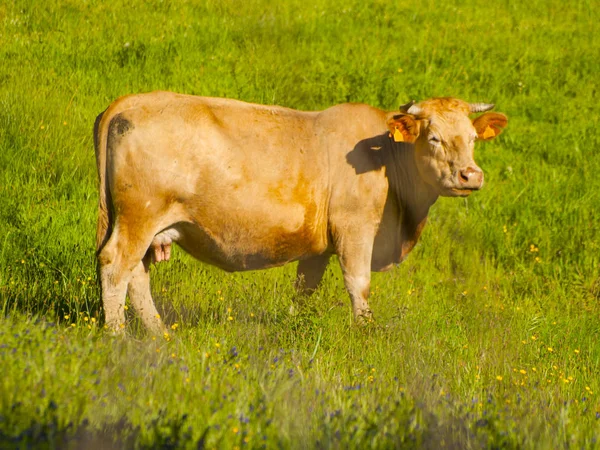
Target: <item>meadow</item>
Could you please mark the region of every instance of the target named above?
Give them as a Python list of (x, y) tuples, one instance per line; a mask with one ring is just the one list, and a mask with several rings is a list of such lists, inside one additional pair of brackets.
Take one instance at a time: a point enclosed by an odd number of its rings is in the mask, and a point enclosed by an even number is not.
[[(576, 0), (399, 2), (354, 0), (132, 1), (121, 3), (90, 0), (16, 0), (0, 4), (0, 448), (563, 448), (600, 448), (600, 142), (598, 104), (600, 100), (600, 42), (598, 1)], [(388, 273), (374, 274), (370, 304), (377, 322), (367, 327), (355, 326), (337, 260), (331, 261), (322, 286), (312, 297), (297, 299), (293, 287), (295, 264), (267, 271), (229, 274), (193, 260), (176, 247), (172, 261), (155, 266), (151, 272), (153, 295), (170, 331), (163, 336), (149, 336), (133, 314), (128, 315), (127, 338), (114, 337), (104, 330), (95, 263), (97, 180), (92, 135), (95, 116), (121, 95), (160, 89), (314, 110), (345, 102), (360, 102), (391, 110), (410, 100), (449, 95), (473, 102), (491, 102), (510, 118), (507, 130), (495, 141), (478, 144), (475, 158), (487, 177), (484, 188), (467, 199), (439, 199), (418, 245), (405, 262)]]

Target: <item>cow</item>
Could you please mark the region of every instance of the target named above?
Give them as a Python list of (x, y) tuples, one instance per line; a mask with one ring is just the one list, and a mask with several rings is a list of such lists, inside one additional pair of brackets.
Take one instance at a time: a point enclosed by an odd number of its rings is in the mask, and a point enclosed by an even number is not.
[[(365, 104), (342, 104), (320, 111), (300, 111), (278, 106), (266, 106), (229, 99), (193, 96), (167, 92), (156, 92), (120, 97), (97, 117), (93, 131), (99, 180), (99, 213), (97, 231), (97, 259), (106, 326), (120, 334), (125, 326), (124, 306), (127, 295), (148, 331), (161, 332), (165, 329), (150, 294), (149, 269), (152, 263), (169, 260), (173, 242), (195, 258), (230, 272), (270, 268), (297, 260), (297, 291), (309, 293), (318, 287), (332, 254), (338, 257), (356, 321), (369, 321), (372, 315), (368, 302), (371, 271), (386, 271), (403, 261), (420, 238), (430, 209), (439, 196), (466, 197), (483, 186), (484, 174), (473, 158), (474, 142), (496, 138), (508, 124), (506, 115), (490, 112), (494, 104), (470, 103), (454, 98), (434, 98), (418, 103), (412, 102), (391, 113)], [(468, 116), (475, 113), (484, 113), (473, 119)]]

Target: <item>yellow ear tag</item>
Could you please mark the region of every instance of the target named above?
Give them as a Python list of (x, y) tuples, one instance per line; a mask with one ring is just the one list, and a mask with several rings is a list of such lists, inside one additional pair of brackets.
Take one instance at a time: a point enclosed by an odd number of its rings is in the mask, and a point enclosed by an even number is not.
[(395, 142), (404, 142), (404, 139), (403, 135), (398, 128), (395, 128), (395, 130), (393, 136)]
[(495, 131), (488, 125), (484, 131), (483, 136), (482, 134), (483, 139), (487, 139), (493, 137), (497, 136), (496, 135)]

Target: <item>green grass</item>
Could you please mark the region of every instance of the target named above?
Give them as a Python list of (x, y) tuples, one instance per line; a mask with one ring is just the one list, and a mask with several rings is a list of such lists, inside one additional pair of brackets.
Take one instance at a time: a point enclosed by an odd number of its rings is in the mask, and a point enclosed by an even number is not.
[[(236, 448), (600, 448), (600, 164), (599, 103), (600, 42), (598, 5), (593, 1), (413, 2), (292, 0), (275, 3), (262, 0), (211, 2), (130, 1), (121, 5), (95, 1), (13, 1), (0, 5), (0, 447), (88, 448), (94, 445), (122, 448)], [(506, 132), (494, 142), (479, 146), (475, 157), (486, 174), (486, 187), (468, 199), (441, 199), (433, 209), (421, 241), (405, 263), (387, 274), (374, 274), (371, 301), (377, 325), (360, 329), (352, 324), (351, 309), (336, 261), (332, 261), (322, 287), (292, 315), (294, 265), (262, 272), (227, 274), (194, 261), (176, 248), (173, 261), (151, 269), (154, 298), (171, 329), (169, 337), (150, 338), (131, 314), (128, 340), (113, 338), (103, 331), (94, 255), (97, 192), (92, 130), (95, 116), (119, 95), (156, 89), (277, 104), (300, 109), (321, 109), (344, 101), (363, 102), (391, 110), (407, 100), (449, 95), (475, 102), (492, 102), (511, 119)]]

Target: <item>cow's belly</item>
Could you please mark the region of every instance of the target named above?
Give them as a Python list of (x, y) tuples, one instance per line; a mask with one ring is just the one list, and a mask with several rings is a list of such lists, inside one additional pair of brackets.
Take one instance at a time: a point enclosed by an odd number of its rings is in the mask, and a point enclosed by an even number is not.
[(199, 224), (185, 222), (176, 224), (156, 236), (153, 243), (165, 243), (176, 242), (189, 254), (199, 260), (221, 268), (227, 271), (237, 271), (254, 270), (277, 266), (323, 252), (327, 246), (318, 236), (303, 227), (295, 231), (286, 230), (282, 227), (268, 228), (261, 231), (248, 229), (247, 224), (237, 223), (215, 232)]
[[(165, 228), (153, 240), (152, 247), (156, 250), (160, 249), (158, 261), (169, 258), (168, 247), (171, 242), (175, 242), (193, 257), (228, 271), (254, 270), (276, 266), (324, 252), (328, 246), (325, 190), (317, 187), (317, 183), (310, 183), (299, 177), (290, 176), (286, 181), (276, 182), (271, 180), (241, 183), (231, 181), (228, 177), (203, 176), (200, 181), (195, 181), (188, 186), (179, 185), (184, 177), (157, 183), (151, 178), (146, 184), (146, 197), (151, 192), (152, 198), (146, 203), (157, 206), (157, 216)], [(164, 199), (171, 199), (170, 203)]]

